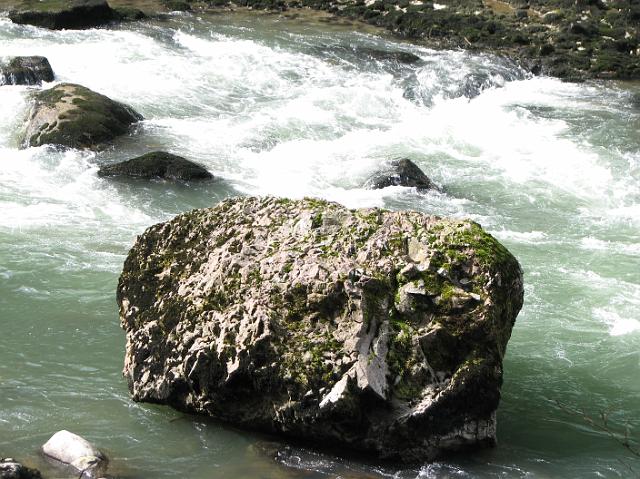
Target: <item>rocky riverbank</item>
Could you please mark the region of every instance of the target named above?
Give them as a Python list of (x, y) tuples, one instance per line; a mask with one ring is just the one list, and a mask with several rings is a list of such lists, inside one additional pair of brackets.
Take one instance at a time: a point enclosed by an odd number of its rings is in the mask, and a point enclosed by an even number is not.
[[(488, 51), (514, 58), (535, 74), (543, 74), (574, 81), (596, 78), (617, 79), (640, 79), (640, 4), (621, 0), (602, 1), (596, 0), (510, 0), (506, 1), (488, 0), (481, 1), (443, 0), (436, 2), (417, 0), (278, 0), (110, 0), (110, 4), (121, 11), (134, 8), (149, 14), (174, 10), (207, 10), (245, 8), (278, 12), (306, 8), (326, 11), (338, 17), (359, 21), (383, 28), (402, 38), (436, 48), (461, 48), (473, 51)], [(32, 0), (9, 0), (6, 9), (33, 9)], [(38, 9), (57, 8), (69, 0), (50, 0), (38, 4)]]

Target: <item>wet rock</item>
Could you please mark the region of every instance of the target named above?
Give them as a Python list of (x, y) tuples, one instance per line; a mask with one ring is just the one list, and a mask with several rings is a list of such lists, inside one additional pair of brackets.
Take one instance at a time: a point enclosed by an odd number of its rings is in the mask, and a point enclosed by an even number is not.
[(360, 47), (355, 49), (356, 53), (359, 55), (368, 57), (380, 61), (391, 61), (403, 64), (413, 64), (418, 62), (422, 59), (413, 53), (402, 51), (396, 51), (382, 50), (371, 48)]
[(141, 115), (128, 106), (112, 100), (105, 96), (79, 85), (64, 83), (35, 94), (34, 103), (29, 116), (23, 140), (23, 146), (40, 146), (46, 144), (53, 144), (76, 148), (96, 148), (120, 135), (126, 134), (132, 124), (142, 119)]
[(28, 468), (11, 458), (0, 459), (0, 479), (42, 479), (40, 472), (34, 469)]
[(106, 457), (90, 443), (83, 438), (66, 430), (61, 430), (53, 435), (42, 447), (42, 452), (48, 457), (57, 461), (67, 466), (80, 473), (79, 478), (97, 478), (101, 476), (106, 469), (108, 461)]
[(119, 15), (110, 7), (106, 0), (54, 0), (42, 3), (28, 2), (24, 8), (9, 12), (9, 17), (13, 23), (27, 24), (52, 29), (81, 29), (102, 26), (119, 19)]
[(397, 186), (414, 187), (420, 190), (435, 188), (434, 184), (414, 162), (406, 158), (392, 161), (389, 166), (377, 172), (365, 182), (365, 187), (372, 189), (380, 189), (392, 186)]
[(98, 171), (98, 175), (103, 177), (120, 176), (149, 179), (156, 178), (187, 181), (192, 180), (212, 179), (214, 176), (201, 166), (184, 158), (169, 153), (157, 151), (149, 153), (133, 159), (116, 164), (104, 166)]
[(6, 66), (0, 67), (0, 84), (19, 85), (38, 85), (43, 82), (50, 82), (54, 80), (54, 74), (48, 59), (42, 56), (22, 56), (12, 58)]
[(176, 11), (191, 11), (191, 5), (187, 2), (183, 0), (162, 0), (161, 3), (163, 6), (169, 10)]
[(448, 451), (493, 445), (496, 433), (495, 412), (499, 402), (503, 358), (514, 321), (523, 301), (522, 273), (515, 258), (476, 223), (428, 216), (414, 212), (392, 212), (376, 209), (349, 210), (337, 204), (311, 199), (229, 198), (212, 209), (195, 210), (149, 228), (137, 240), (126, 260), (117, 291), (121, 323), (127, 334), (124, 373), (134, 400), (166, 404), (249, 428), (370, 453), (385, 458), (420, 462)]

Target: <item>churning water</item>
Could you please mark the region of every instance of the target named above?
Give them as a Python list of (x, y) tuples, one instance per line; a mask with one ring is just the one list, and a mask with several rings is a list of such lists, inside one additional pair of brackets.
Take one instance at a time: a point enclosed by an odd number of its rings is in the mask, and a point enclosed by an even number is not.
[[(13, 455), (38, 465), (37, 449), (56, 430), (67, 428), (90, 439), (112, 457), (112, 472), (129, 478), (377, 477), (413, 478), (556, 477), (629, 477), (640, 466), (615, 439), (565, 408), (584, 409), (591, 417), (608, 410), (611, 428), (640, 436), (640, 106), (638, 85), (566, 84), (549, 78), (530, 78), (506, 60), (457, 52), (438, 52), (315, 22), (270, 16), (220, 14), (212, 17), (176, 16), (164, 22), (142, 23), (115, 29), (50, 32), (0, 19), (0, 56), (45, 54), (60, 80), (79, 83), (135, 107), (146, 117), (135, 136), (119, 140), (111, 149), (98, 153), (42, 147), (19, 150), (18, 139), (29, 105), (30, 88), (0, 86), (0, 455)], [(114, 291), (123, 260), (136, 235), (148, 226), (191, 208), (211, 206), (226, 196), (239, 194), (324, 197), (352, 207), (378, 206), (473, 218), (504, 242), (519, 259), (525, 272), (526, 299), (508, 347), (496, 449), (409, 469), (368, 464), (280, 444), (276, 462), (266, 439), (158, 406), (132, 403), (120, 373), (125, 339), (119, 325)], [(96, 177), (97, 166), (160, 148), (205, 164), (220, 180), (206, 184), (178, 184), (104, 180)], [(371, 192), (360, 185), (382, 162), (404, 155), (416, 161), (443, 190), (421, 194), (399, 186)], [(422, 59), (413, 65), (371, 58), (371, 50), (410, 51)]]

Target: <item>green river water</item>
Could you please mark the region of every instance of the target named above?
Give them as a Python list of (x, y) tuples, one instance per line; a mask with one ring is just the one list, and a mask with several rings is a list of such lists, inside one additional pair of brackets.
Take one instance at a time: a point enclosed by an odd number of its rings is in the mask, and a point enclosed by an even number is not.
[[(18, 149), (18, 139), (29, 105), (29, 88), (0, 85), (0, 456), (12, 456), (39, 467), (50, 477), (60, 477), (38, 456), (38, 449), (56, 430), (69, 429), (91, 440), (111, 457), (110, 473), (125, 478), (320, 478), (324, 477), (455, 478), (623, 478), (639, 476), (640, 462), (612, 437), (565, 408), (584, 411), (594, 417), (608, 410), (610, 427), (640, 439), (640, 86), (632, 84), (567, 84), (550, 78), (530, 78), (506, 60), (457, 52), (438, 52), (318, 22), (277, 17), (223, 14), (209, 17), (177, 15), (164, 22), (143, 23), (111, 29), (53, 32), (14, 24), (0, 17), (0, 57), (34, 54), (47, 55), (59, 80), (79, 83), (137, 108), (146, 118), (134, 136), (118, 140), (111, 149), (96, 153), (47, 147)], [(409, 468), (373, 464), (298, 447), (183, 414), (166, 407), (131, 402), (121, 373), (125, 338), (119, 326), (115, 289), (124, 258), (136, 236), (149, 226), (189, 209), (210, 206), (226, 197), (240, 194), (323, 197), (352, 207), (379, 206), (476, 219), (519, 258), (525, 274), (525, 305), (517, 320), (505, 359), (503, 397), (498, 413), (498, 448)], [(129, 158), (152, 149), (165, 149), (202, 163), (220, 179), (207, 185), (106, 181), (95, 176), (99, 164)], [(385, 160), (402, 156), (413, 158), (444, 191), (423, 193), (397, 186), (371, 192), (360, 185)], [(366, 49), (413, 52), (422, 60), (412, 65), (367, 58)]]

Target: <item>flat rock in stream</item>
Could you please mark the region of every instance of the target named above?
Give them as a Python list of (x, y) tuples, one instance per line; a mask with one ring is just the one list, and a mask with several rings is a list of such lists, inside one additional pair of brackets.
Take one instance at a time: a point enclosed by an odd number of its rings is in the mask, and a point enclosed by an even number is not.
[(0, 479), (42, 479), (40, 472), (34, 469), (29, 468), (11, 458), (6, 458), (4, 459), (0, 458)]
[(80, 85), (64, 83), (34, 94), (34, 103), (28, 119), (23, 141), (23, 146), (40, 146), (46, 144), (53, 144), (76, 148), (96, 148), (103, 144), (129, 132), (130, 126), (143, 119), (141, 115), (128, 106), (112, 100), (107, 97)]
[(42, 56), (21, 56), (11, 58), (5, 66), (0, 66), (0, 85), (4, 84), (11, 85), (39, 85), (43, 82), (50, 82), (54, 80), (54, 73), (50, 64), (47, 58)]
[(134, 400), (162, 403), (245, 427), (332, 446), (364, 451), (383, 458), (417, 461), (430, 460), (447, 451), (494, 445), (502, 373), (502, 361), (510, 334), (523, 300), (522, 272), (516, 259), (495, 239), (472, 221), (444, 219), (415, 212), (372, 209), (350, 210), (337, 204), (313, 199), (244, 198), (227, 199), (214, 208), (192, 211), (147, 229), (137, 240), (126, 260), (117, 291), (122, 326), (126, 332), (125, 374)]
[(162, 179), (187, 181), (196, 180), (212, 179), (213, 175), (200, 165), (179, 156), (165, 152), (159, 151), (149, 153), (133, 159), (111, 165), (104, 166), (99, 169), (98, 175), (102, 177), (129, 177), (147, 179), (159, 178)]
[(32, 0), (25, 0), (20, 8), (9, 12), (9, 17), (13, 23), (26, 24), (57, 30), (62, 29), (81, 29), (101, 26), (120, 19), (120, 15), (110, 7), (106, 0), (47, 0), (43, 2)]

